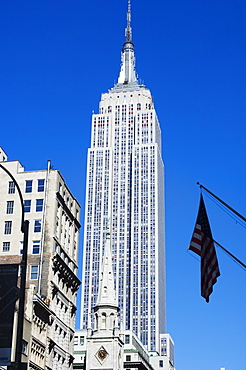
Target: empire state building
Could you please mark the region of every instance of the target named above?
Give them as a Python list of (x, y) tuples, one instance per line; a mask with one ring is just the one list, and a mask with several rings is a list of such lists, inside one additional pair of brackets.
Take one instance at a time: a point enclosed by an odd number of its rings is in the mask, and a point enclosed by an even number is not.
[(103, 93), (99, 105), (99, 113), (92, 116), (91, 146), (88, 151), (84, 237), (81, 328), (87, 329), (90, 315), (97, 299), (106, 239), (106, 230), (110, 228), (112, 251), (112, 260), (114, 276), (114, 286), (120, 310), (119, 322), (122, 330), (130, 329), (136, 334), (148, 351), (160, 351), (160, 334), (165, 332), (165, 247), (164, 236), (165, 232), (164, 219), (164, 167), (161, 152), (161, 131), (150, 90), (138, 82), (135, 66), (134, 46), (132, 39), (130, 1), (128, 1), (126, 37), (121, 54), (121, 64), (118, 82), (107, 93)]

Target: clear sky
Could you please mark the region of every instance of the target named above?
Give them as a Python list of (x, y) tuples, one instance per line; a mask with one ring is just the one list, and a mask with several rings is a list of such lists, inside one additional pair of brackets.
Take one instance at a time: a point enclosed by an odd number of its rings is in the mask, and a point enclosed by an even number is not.
[[(245, 71), (246, 59), (246, 0), (158, 0), (154, 1), (132, 0), (132, 23), (138, 74), (141, 79), (152, 92), (163, 134), (163, 156), (165, 164), (167, 296), (167, 329), (175, 341), (175, 357), (177, 370), (219, 370), (221, 366), (229, 370), (246, 369), (245, 347), (246, 343), (246, 272), (224, 254), (221, 250), (217, 250), (221, 273), (208, 304), (200, 295), (200, 282), (199, 261), (187, 249), (196, 220), (199, 198), (199, 189), (195, 182), (200, 182), (246, 217), (245, 189), (246, 79)], [(101, 93), (111, 88), (118, 77), (126, 17), (127, 1), (99, 0), (0, 0), (0, 144), (8, 154), (10, 160), (19, 159), (27, 170), (44, 169), (49, 158), (53, 167), (60, 170), (70, 188), (84, 209), (85, 178), (87, 149), (90, 143), (91, 111), (97, 112)], [(210, 199), (204, 196), (214, 238), (246, 264), (246, 229), (230, 217)]]

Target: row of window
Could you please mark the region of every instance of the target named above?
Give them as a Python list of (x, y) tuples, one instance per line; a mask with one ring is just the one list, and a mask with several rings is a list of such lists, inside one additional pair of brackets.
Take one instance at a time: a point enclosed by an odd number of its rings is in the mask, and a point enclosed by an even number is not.
[[(102, 106), (100, 109), (100, 114), (107, 113), (111, 113), (112, 111), (112, 106), (108, 106), (108, 107), (104, 109)], [(151, 104), (145, 103), (145, 108), (147, 109), (151, 109)], [(120, 113), (120, 105), (116, 105), (116, 112)], [(141, 110), (141, 103), (137, 103), (137, 110)], [(129, 111), (133, 111), (133, 104), (129, 104)], [(126, 105), (122, 105), (122, 111), (126, 112), (126, 107), (127, 107)]]
[(85, 339), (85, 337), (83, 336), (74, 336), (74, 345), (80, 345), (78, 344), (83, 345), (84, 345)]
[[(43, 199), (36, 199), (36, 212), (41, 212), (43, 211), (43, 207), (44, 201)], [(27, 213), (31, 212), (31, 200), (24, 200), (24, 212)]]
[[(4, 230), (4, 234), (6, 235), (10, 235), (12, 232), (12, 221), (5, 221)], [(42, 220), (34, 220), (34, 232), (41, 232), (41, 224)]]
[[(39, 267), (38, 265), (31, 265), (30, 268), (30, 279), (32, 280), (36, 280), (38, 279)], [(40, 252), (40, 241), (33, 241), (33, 254), (39, 254)], [(3, 242), (3, 251), (9, 251), (10, 247), (10, 242)], [(22, 253), (23, 251), (24, 250), (19, 251)]]
[(30, 265), (29, 268), (30, 268), (29, 272), (30, 276), (29, 274), (31, 280), (36, 280), (38, 279), (39, 271), (39, 265)]
[[(25, 185), (25, 193), (32, 193), (33, 189), (33, 180), (26, 180)], [(37, 181), (37, 192), (42, 192), (44, 191), (45, 181), (44, 179), (40, 179), (38, 180)], [(8, 192), (10, 194), (14, 194), (15, 192), (15, 185), (14, 181), (10, 181), (9, 183)]]
[[(14, 201), (7, 201), (6, 212), (6, 214), (13, 214), (14, 210)], [(36, 202), (36, 212), (41, 212), (43, 211), (43, 207), (44, 201), (43, 199), (37, 199)], [(31, 200), (24, 200), (24, 212), (31, 212)]]
[[(40, 250), (41, 246), (40, 240), (34, 240), (32, 246), (32, 254), (36, 255), (40, 254)], [(10, 242), (6, 241), (2, 243), (2, 252), (9, 252), (11, 247), (11, 246)], [(21, 255), (23, 252), (23, 242), (19, 242), (21, 243), (20, 252)]]

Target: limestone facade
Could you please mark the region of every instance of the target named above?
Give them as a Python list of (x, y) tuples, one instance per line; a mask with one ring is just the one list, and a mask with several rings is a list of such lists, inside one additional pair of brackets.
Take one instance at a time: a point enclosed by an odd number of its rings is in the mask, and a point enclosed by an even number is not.
[[(22, 361), (27, 363), (29, 369), (72, 369), (75, 314), (76, 310), (75, 300), (80, 281), (77, 276), (78, 264), (78, 241), (80, 225), (80, 205), (71, 192), (59, 171), (52, 169), (49, 162), (46, 170), (26, 171), (19, 161), (7, 161), (6, 154), (2, 149), (1, 164), (12, 174), (19, 185), (24, 200), (25, 220), (29, 220), (29, 227), (25, 311)], [(0, 264), (21, 262), (23, 247), (23, 235), (20, 229), (21, 225), (21, 205), (20, 198), (15, 185), (7, 173), (0, 167)], [(15, 332), (13, 338), (12, 362), (14, 361), (15, 347)], [(18, 302), (17, 300), (14, 330), (17, 324)]]

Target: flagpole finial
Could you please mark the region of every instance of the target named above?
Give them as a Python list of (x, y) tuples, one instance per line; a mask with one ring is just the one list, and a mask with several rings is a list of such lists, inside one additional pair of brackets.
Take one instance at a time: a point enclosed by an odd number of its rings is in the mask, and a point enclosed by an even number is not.
[(202, 191), (203, 185), (199, 183), (201, 182), (197, 182), (198, 187), (199, 185), (201, 195), (202, 195)]

